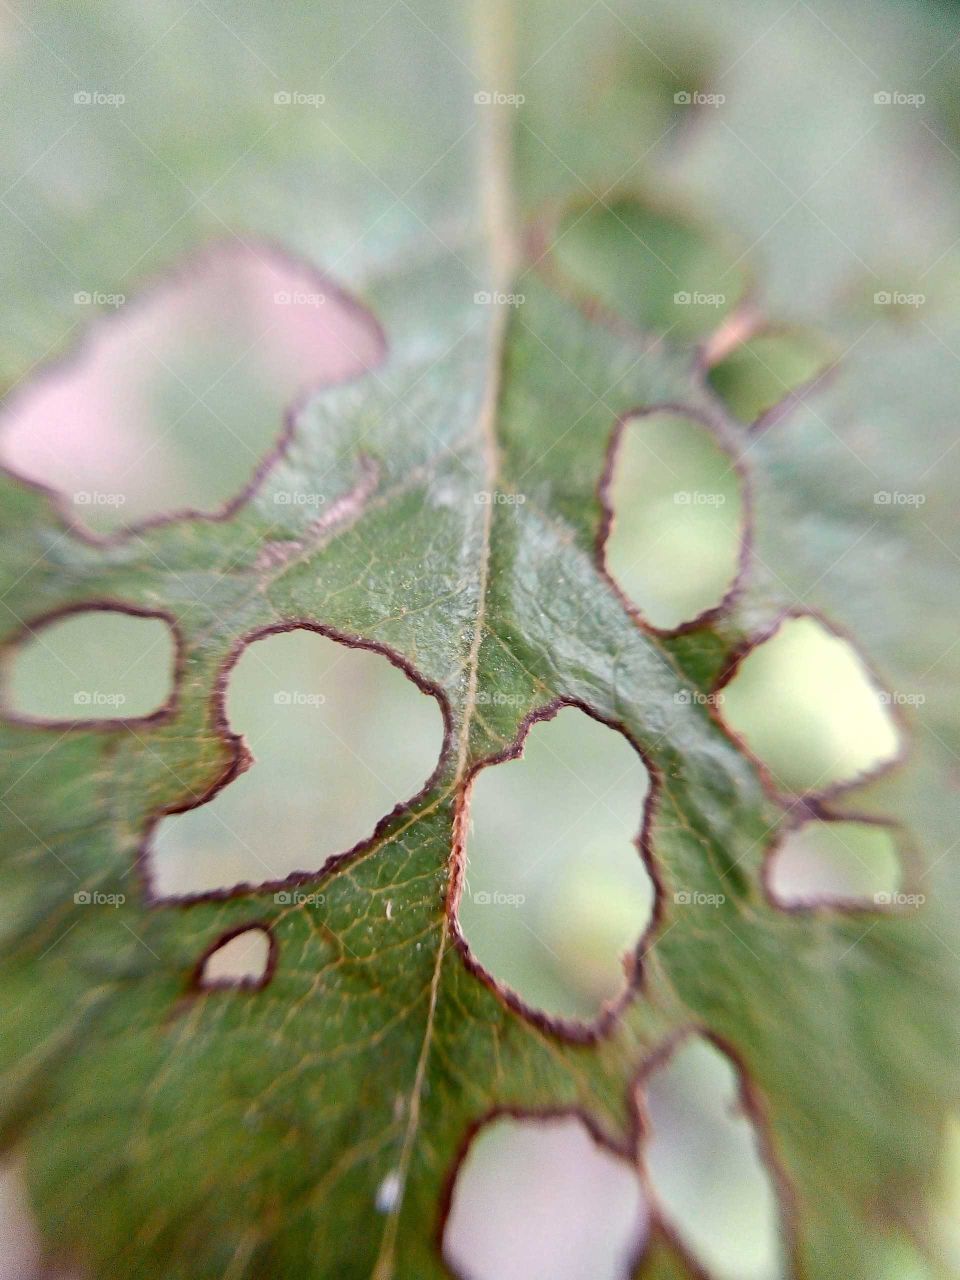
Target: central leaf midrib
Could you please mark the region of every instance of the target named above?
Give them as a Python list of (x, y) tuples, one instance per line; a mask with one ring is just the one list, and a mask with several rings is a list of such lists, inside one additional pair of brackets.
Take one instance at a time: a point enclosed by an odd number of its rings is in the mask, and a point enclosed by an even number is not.
[[(516, 261), (517, 243), (510, 191), (512, 164), (509, 107), (490, 105), (483, 109), (481, 124), (480, 182), (489, 254), (489, 273), (495, 294), (508, 292)], [(449, 915), (445, 906), (442, 917), (422, 1043), (407, 1110), (407, 1123), (397, 1167), (399, 1199), (386, 1224), (370, 1280), (390, 1280), (395, 1274), (395, 1250), (408, 1172), (419, 1125), (421, 1099), (431, 1050), (443, 963), (449, 939)], [(480, 504), (482, 529), (477, 587), (477, 610), (466, 662), (467, 684), (458, 730), (454, 791), (461, 791), (469, 768), (470, 733), (477, 702), (479, 665), (489, 581), (494, 503)], [(487, 379), (476, 425), (483, 459), (486, 487), (492, 493), (497, 487), (499, 460), (496, 424), (501, 393), (508, 308), (494, 305), (491, 309)], [(510, 41), (504, 37), (510, 26), (509, 0), (481, 0), (476, 9), (482, 69), (492, 82), (510, 83), (511, 68), (503, 63), (509, 57)], [(448, 853), (451, 861), (456, 855), (456, 830)]]

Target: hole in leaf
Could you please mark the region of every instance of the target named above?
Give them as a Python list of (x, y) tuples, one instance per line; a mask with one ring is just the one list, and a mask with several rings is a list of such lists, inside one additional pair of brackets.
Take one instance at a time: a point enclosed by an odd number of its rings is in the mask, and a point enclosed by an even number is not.
[(457, 1175), (443, 1238), (444, 1257), (462, 1280), (612, 1280), (624, 1280), (647, 1232), (647, 1210), (636, 1168), (597, 1143), (581, 1120), (572, 1116), (556, 1118), (499, 1118), (484, 1125), (472, 1141)]
[(269, 974), (271, 943), (267, 930), (257, 925), (235, 933), (214, 947), (204, 959), (198, 978), (198, 985), (205, 988), (224, 986), (242, 986), (251, 987), (263, 985)]
[(438, 703), (379, 653), (349, 646), (304, 628), (255, 640), (246, 647), (229, 676), (225, 710), (232, 731), (242, 734), (256, 761), (206, 803), (162, 819), (154, 831), (150, 863), (151, 887), (161, 896), (187, 894), (280, 879), (297, 871), (318, 871), (331, 854), (341, 852), (370, 837), (378, 820), (420, 790), (435, 766), (443, 740), (443, 719)]
[[(19, 474), (60, 491), (73, 521), (104, 534), (163, 512), (191, 509), (211, 515), (243, 490), (280, 433), (283, 411), (308, 389), (360, 372), (378, 360), (382, 344), (376, 324), (308, 268), (265, 248), (225, 244), (185, 263), (182, 270), (157, 282), (135, 302), (112, 302), (113, 310), (96, 318), (79, 350), (9, 400), (0, 417), (0, 448), (4, 462)], [(96, 312), (97, 296), (79, 295), (78, 313)]]
[(534, 723), (524, 742), (522, 758), (480, 770), (471, 790), (467, 881), (459, 907), (459, 923), (475, 957), (492, 974), (531, 1005), (563, 1017), (591, 1018), (624, 990), (625, 966), (651, 919), (655, 890), (636, 846), (650, 778), (638, 754), (623, 735), (570, 706), (551, 719)]
[(771, 852), (766, 870), (767, 885), (774, 901), (786, 907), (802, 907), (827, 902), (888, 906), (901, 889), (902, 869), (898, 848), (889, 829), (881, 825), (852, 821), (825, 821), (813, 820), (793, 829)]
[(786, 1270), (781, 1241), (780, 1213), (773, 1182), (760, 1154), (753, 1122), (741, 1106), (739, 1074), (726, 1055), (701, 1036), (685, 1042), (646, 1080), (645, 1103), (650, 1127), (644, 1158), (656, 1199), (665, 1219), (687, 1248), (715, 1280), (780, 1280)]
[(640, 329), (669, 333), (674, 340), (693, 339), (713, 331), (742, 295), (746, 277), (736, 263), (740, 251), (712, 239), (684, 218), (651, 208), (626, 195), (587, 210), (572, 209), (560, 223), (552, 250), (554, 263), (576, 288), (587, 292)]
[(807, 331), (792, 329), (763, 331), (737, 346), (709, 370), (708, 380), (735, 416), (750, 424), (790, 394), (819, 375), (829, 363), (830, 356), (823, 342)]
[(704, 89), (719, 67), (715, 50), (703, 41), (703, 30), (683, 29), (672, 13), (669, 27), (652, 34), (648, 26), (643, 41), (626, 36), (620, 16), (603, 6), (570, 8), (562, 18), (558, 10), (553, 35), (549, 39), (539, 12), (517, 10), (518, 64), (524, 67), (522, 127), (516, 130), (516, 180), (526, 209), (534, 213), (571, 189), (570, 160), (575, 156), (578, 181), (598, 192), (606, 192), (611, 173), (622, 173), (636, 166), (637, 158), (671, 146), (684, 126), (699, 112), (687, 91)]
[(786, 619), (774, 635), (748, 652), (718, 701), (723, 719), (769, 770), (776, 784), (784, 790), (810, 791), (850, 782), (895, 759), (900, 749), (899, 732), (888, 705), (853, 646), (812, 617), (804, 616)]
[(625, 594), (651, 624), (665, 629), (675, 627), (720, 604), (736, 578), (742, 549), (744, 512), (740, 481), (730, 456), (701, 422), (668, 411), (628, 419), (614, 443), (614, 462), (606, 500), (614, 518), (603, 550), (607, 569)]
[(173, 695), (176, 642), (168, 621), (155, 616), (143, 616), (103, 607), (91, 607), (33, 625), (25, 639), (7, 656), (5, 700), (8, 711), (34, 721), (58, 723), (144, 718), (161, 710)]
[(0, 1166), (0, 1280), (79, 1280), (74, 1276), (58, 1274), (54, 1277), (44, 1265), (44, 1249), (31, 1207), (21, 1171), (17, 1164), (10, 1163)]
[(960, 1115), (954, 1109), (948, 1115), (945, 1126), (941, 1171), (935, 1201), (935, 1210), (939, 1236), (943, 1243), (948, 1263), (960, 1275)]

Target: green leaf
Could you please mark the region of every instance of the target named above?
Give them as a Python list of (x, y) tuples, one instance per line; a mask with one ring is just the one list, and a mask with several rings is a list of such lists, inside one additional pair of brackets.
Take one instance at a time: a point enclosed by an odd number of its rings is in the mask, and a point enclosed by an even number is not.
[[(656, 5), (528, 7), (384, 3), (369, 7), (100, 7), (90, 12), (40, 4), (4, 59), (5, 92), (32, 147), (3, 161), (11, 252), (0, 376), (21, 394), (89, 328), (74, 293), (148, 295), (156, 278), (215, 240), (278, 245), (354, 298), (387, 339), (381, 364), (300, 402), (284, 451), (222, 520), (182, 516), (99, 542), (66, 525), (48, 495), (8, 474), (2, 480), (4, 642), (14, 661), (25, 630), (52, 614), (106, 600), (171, 621), (180, 646), (169, 710), (145, 725), (38, 726), (4, 718), (2, 1142), (22, 1156), (32, 1201), (49, 1246), (107, 1277), (442, 1277), (443, 1208), (464, 1142), (494, 1111), (577, 1112), (611, 1145), (639, 1162), (637, 1081), (673, 1037), (697, 1028), (730, 1051), (750, 1090), (783, 1211), (785, 1270), (814, 1279), (874, 1280), (888, 1222), (912, 1221), (937, 1177), (941, 1128), (956, 1099), (958, 929), (951, 910), (953, 814), (941, 798), (957, 746), (950, 599), (957, 327), (947, 311), (906, 329), (837, 301), (853, 260), (819, 251), (864, 223), (860, 212), (829, 234), (808, 218), (804, 237), (753, 244), (779, 212), (749, 201), (771, 174), (803, 186), (781, 137), (790, 103), (810, 102), (809, 151), (857, 186), (841, 152), (820, 109), (839, 48), (799, 6), (774, 42), (802, 20), (808, 49), (767, 78), (730, 75), (731, 119), (698, 117), (696, 150), (685, 160), (657, 138), (681, 127), (675, 93), (714, 82), (744, 44), (723, 17), (706, 35), (688, 13), (658, 45)], [(151, 899), (146, 877), (157, 818), (206, 796), (243, 763), (217, 714), (220, 680), (249, 638), (294, 624), (388, 654), (443, 704), (449, 734), (431, 782), (352, 852), (309, 869), (291, 903), (275, 883), (181, 901)], [(629, 997), (589, 1029), (551, 1021), (507, 998), (470, 959), (455, 913), (469, 851), (468, 795), (473, 771), (517, 741), (525, 721), (559, 701), (619, 727), (642, 754), (654, 781), (646, 836), (660, 888), (653, 929), (639, 948)], [(714, 714), (709, 696), (733, 658), (794, 608), (821, 608), (850, 630), (894, 690), (925, 692), (910, 765), (834, 801), (840, 810), (901, 818), (914, 832), (929, 868), (923, 912), (784, 912), (764, 892), (764, 855), (797, 816)], [(698, 626), (672, 634), (646, 626), (602, 569), (603, 483), (614, 426), (632, 412), (670, 406), (714, 427), (750, 479), (754, 549), (737, 594)], [(657, 253), (679, 277), (750, 272), (790, 320), (823, 310), (844, 351), (838, 371), (759, 435), (726, 416), (694, 342), (711, 335), (705, 309), (669, 324), (670, 294), (634, 237), (654, 231)], [(273, 956), (265, 983), (207, 990), (197, 968), (219, 941), (253, 926), (269, 931)], [(694, 196), (717, 245), (737, 222), (745, 260), (705, 258), (687, 219), (647, 212), (667, 182)], [(638, 1276), (695, 1274), (658, 1223)], [(900, 120), (869, 143), (886, 173), (916, 145), (920, 123)], [(277, 493), (321, 491), (325, 517), (276, 502)], [(915, 232), (915, 211), (896, 199), (892, 254)], [(883, 490), (924, 493), (924, 504), (876, 504)], [(769, 172), (737, 180), (742, 146)], [(121, 105), (73, 102), (88, 90), (126, 96)], [(950, 245), (939, 223), (924, 243), (930, 260)], [(716, 905), (688, 910), (674, 895), (701, 894)], [(736, 403), (768, 402), (768, 387), (750, 386)], [(858, 70), (846, 95), (864, 112)], [(604, 68), (603, 94), (582, 67)]]

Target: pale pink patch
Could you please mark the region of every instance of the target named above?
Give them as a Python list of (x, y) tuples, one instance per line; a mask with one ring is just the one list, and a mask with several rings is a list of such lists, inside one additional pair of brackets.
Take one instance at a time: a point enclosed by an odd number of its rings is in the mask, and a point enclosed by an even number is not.
[[(373, 318), (308, 269), (267, 248), (225, 243), (195, 259), (132, 300), (79, 302), (78, 312), (90, 311), (88, 333), (76, 352), (11, 393), (0, 411), (0, 459), (18, 474), (61, 491), (75, 519), (99, 529), (118, 527), (167, 510), (190, 506), (213, 513), (242, 488), (280, 433), (284, 411), (308, 391), (362, 372), (382, 358), (382, 338)], [(197, 460), (209, 460), (212, 474), (201, 486)]]

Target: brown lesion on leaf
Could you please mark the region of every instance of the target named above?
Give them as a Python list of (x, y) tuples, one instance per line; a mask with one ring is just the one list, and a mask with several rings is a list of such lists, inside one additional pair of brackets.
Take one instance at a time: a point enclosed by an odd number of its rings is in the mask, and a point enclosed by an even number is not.
[[(618, 417), (612, 429), (597, 490), (597, 497), (601, 512), (594, 552), (598, 570), (636, 624), (650, 636), (662, 638), (674, 637), (711, 627), (729, 615), (745, 591), (751, 570), (754, 534), (754, 523), (750, 475), (739, 444), (720, 416), (676, 402), (662, 402), (630, 409)], [(686, 419), (699, 424), (729, 461), (740, 491), (741, 515), (735, 573), (721, 599), (714, 605), (672, 627), (657, 627), (650, 622), (628, 596), (607, 567), (606, 551), (616, 517), (611, 493), (618, 457), (626, 431), (634, 424), (660, 414)]]
[[(209, 901), (227, 901), (256, 892), (276, 891), (306, 884), (315, 884), (378, 846), (405, 817), (414, 814), (445, 775), (452, 754), (453, 718), (447, 694), (440, 686), (427, 679), (407, 658), (387, 645), (302, 617), (271, 623), (248, 633), (235, 643), (219, 671), (210, 700), (210, 731), (228, 755), (227, 765), (201, 793), (151, 812), (145, 821), (136, 859), (148, 903), (170, 905)], [(245, 650), (259, 639), (300, 629), (317, 634), (350, 648), (365, 650), (383, 656), (424, 694), (437, 700), (443, 724), (443, 738), (437, 764), (417, 794), (395, 806), (377, 822), (372, 832), (347, 850), (326, 856), (318, 868), (274, 879), (242, 883), (198, 893), (161, 896), (155, 891), (151, 874), (152, 839), (155, 828), (166, 817), (196, 809), (214, 799), (228, 785), (253, 765), (254, 759), (242, 735), (232, 730), (225, 707), (230, 676)]]
[(259, 552), (254, 566), (255, 570), (271, 572), (284, 569), (288, 564), (312, 550), (316, 550), (328, 536), (345, 532), (362, 517), (379, 484), (381, 469), (379, 461), (368, 453), (360, 452), (357, 456), (356, 466), (357, 478), (352, 488), (333, 501), (320, 516), (309, 522), (299, 539), (266, 542)]
[[(451, 938), (467, 970), (482, 982), (504, 1006), (552, 1036), (579, 1044), (592, 1044), (614, 1033), (626, 1008), (644, 988), (643, 958), (651, 948), (665, 916), (664, 884), (654, 856), (652, 834), (663, 783), (659, 767), (635, 740), (624, 723), (607, 718), (579, 699), (559, 696), (525, 714), (513, 741), (501, 752), (483, 758), (470, 766), (457, 799), (446, 907)], [(649, 780), (639, 832), (632, 842), (653, 887), (653, 903), (649, 921), (635, 945), (623, 958), (625, 982), (621, 995), (606, 1003), (595, 1020), (585, 1021), (552, 1015), (527, 1003), (507, 985), (496, 978), (475, 956), (460, 925), (458, 911), (466, 880), (468, 828), (472, 785), (482, 769), (522, 758), (525, 740), (535, 724), (551, 719), (564, 708), (575, 708), (606, 727), (621, 734), (637, 754)]]
[(759, 306), (753, 301), (745, 301), (735, 308), (708, 337), (701, 346), (699, 353), (699, 366), (706, 372), (752, 338), (761, 330), (765, 323), (763, 313)]
[[(93, 597), (74, 601), (33, 617), (28, 621), (21, 621), (0, 639), (0, 716), (5, 723), (36, 729), (54, 729), (66, 733), (102, 732), (130, 728), (148, 728), (168, 722), (175, 717), (179, 709), (180, 688), (185, 668), (186, 650), (184, 636), (173, 613), (165, 609), (148, 607), (114, 597)], [(125, 615), (129, 617), (158, 620), (166, 625), (173, 641), (173, 665), (170, 675), (168, 697), (155, 710), (145, 715), (130, 717), (74, 718), (46, 718), (17, 712), (8, 705), (8, 693), (11, 668), (24, 644), (38, 639), (38, 632), (50, 625), (68, 618), (98, 612)]]

